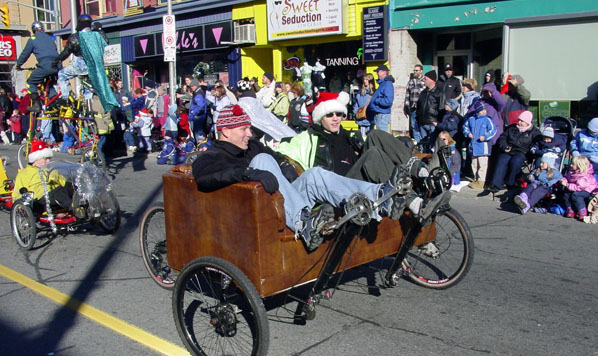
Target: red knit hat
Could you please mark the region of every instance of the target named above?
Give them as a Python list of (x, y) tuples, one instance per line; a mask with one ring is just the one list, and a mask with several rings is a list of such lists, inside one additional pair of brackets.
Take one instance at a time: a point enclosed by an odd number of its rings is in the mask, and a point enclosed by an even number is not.
[(347, 105), (349, 102), (350, 97), (346, 92), (342, 91), (338, 94), (325, 92), (320, 93), (318, 99), (318, 103), (314, 110), (312, 114), (313, 123), (319, 125), (324, 115), (333, 112), (341, 112), (347, 115)]
[(250, 118), (242, 108), (238, 105), (229, 105), (221, 109), (218, 115), (217, 122), (216, 121), (217, 130), (221, 130), (224, 128), (228, 128), (230, 129), (243, 126), (248, 126), (252, 124)]
[(45, 142), (35, 139), (31, 143), (31, 147), (28, 158), (29, 163), (33, 163), (38, 160), (42, 158), (53, 158), (53, 152)]

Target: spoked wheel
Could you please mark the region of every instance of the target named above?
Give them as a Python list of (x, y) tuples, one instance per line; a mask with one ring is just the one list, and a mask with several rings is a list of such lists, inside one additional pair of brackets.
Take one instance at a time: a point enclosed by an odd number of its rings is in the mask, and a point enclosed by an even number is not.
[(142, 219), (139, 235), (140, 248), (144, 264), (151, 277), (157, 284), (166, 289), (173, 289), (176, 278), (176, 273), (168, 266), (165, 221), (165, 212), (163, 203), (159, 203), (146, 210)]
[(19, 168), (22, 169), (26, 167), (28, 161), (27, 152), (27, 144), (21, 144), (19, 148), (17, 154), (17, 159)]
[(211, 257), (202, 257), (191, 262), (184, 267), (176, 281), (173, 296), (173, 312), (178, 332), (189, 351), (195, 355), (265, 355), (268, 349), (269, 331), (265, 308), (254, 286), (240, 270), (232, 264), (219, 258)]
[(37, 229), (35, 223), (35, 217), (31, 208), (20, 200), (17, 200), (13, 205), (11, 212), (11, 228), (16, 241), (20, 247), (29, 250), (35, 245)]
[(107, 233), (111, 234), (117, 231), (121, 223), (120, 218), (120, 211), (118, 202), (114, 192), (111, 190), (104, 192), (100, 193), (97, 200), (101, 205), (95, 208), (101, 212), (101, 216), (97, 221), (100, 227)]
[(185, 159), (185, 164), (192, 164), (198, 157), (202, 152), (200, 151), (196, 151), (189, 153)]
[(456, 210), (451, 209), (436, 216), (435, 222), (436, 226), (436, 237), (434, 241), (412, 248), (407, 254), (403, 263), (403, 269), (406, 275), (415, 283), (428, 288), (443, 289), (448, 288), (458, 283), (467, 273), (473, 261), (474, 251), (474, 242), (470, 231), (464, 219)]
[(104, 172), (106, 169), (106, 164), (104, 159), (102, 159), (98, 153), (98, 149), (93, 149), (92, 147), (88, 147), (88, 148), (83, 149), (82, 154), (81, 152), (80, 163), (82, 163), (89, 162), (95, 166), (102, 169)]

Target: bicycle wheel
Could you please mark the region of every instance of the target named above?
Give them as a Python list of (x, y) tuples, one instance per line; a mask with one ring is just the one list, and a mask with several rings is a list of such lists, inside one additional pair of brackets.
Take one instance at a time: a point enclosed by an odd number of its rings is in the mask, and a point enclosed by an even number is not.
[(152, 206), (146, 210), (143, 216), (139, 233), (139, 239), (141, 254), (145, 267), (153, 280), (161, 287), (170, 290), (174, 288), (174, 283), (176, 279), (176, 273), (168, 266), (165, 222), (165, 211), (163, 203), (159, 203)]
[(13, 205), (11, 211), (11, 228), (17, 244), (22, 248), (29, 250), (35, 245), (37, 229), (35, 222), (35, 217), (31, 208), (20, 200), (17, 200)]
[(185, 159), (185, 164), (189, 164), (189, 165), (193, 163), (202, 152), (200, 151), (195, 151), (190, 153), (189, 153)]
[(474, 251), (474, 245), (473, 238), (466, 222), (456, 210), (451, 209), (435, 217), (436, 231), (436, 236), (435, 240), (420, 246), (413, 247), (408, 253), (403, 262), (403, 269), (407, 276), (415, 283), (422, 286), (435, 289), (444, 289), (456, 285), (468, 272), (473, 261)]
[(265, 308), (254, 286), (245, 275), (231, 263), (216, 257), (203, 257), (194, 260), (185, 266), (176, 281), (173, 296), (173, 312), (178, 332), (188, 350), (195, 355), (265, 355), (268, 349), (269, 331)]
[(19, 148), (17, 154), (17, 159), (19, 168), (21, 169), (25, 168), (28, 162), (27, 151), (27, 144), (21, 144)]
[(120, 225), (120, 211), (118, 202), (116, 197), (113, 191), (102, 192), (98, 200), (100, 203), (100, 207), (97, 207), (101, 213), (101, 217), (97, 221), (100, 227), (107, 233), (111, 234), (117, 231)]
[(106, 169), (105, 160), (101, 159), (101, 158), (98, 154), (97, 148), (90, 147), (83, 149), (83, 150), (81, 154), (80, 161), (81, 165), (82, 164), (86, 162), (89, 162), (95, 166), (102, 169), (104, 172)]

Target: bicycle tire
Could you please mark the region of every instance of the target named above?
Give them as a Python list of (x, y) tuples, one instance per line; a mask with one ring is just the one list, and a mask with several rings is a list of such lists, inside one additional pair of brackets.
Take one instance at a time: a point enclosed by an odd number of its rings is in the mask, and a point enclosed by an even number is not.
[(36, 240), (37, 228), (35, 224), (36, 220), (31, 207), (23, 203), (23, 201), (19, 199), (12, 206), (10, 215), (11, 229), (14, 237), (19, 247), (29, 250), (33, 248)]
[(25, 168), (28, 162), (28, 157), (26, 149), (27, 148), (27, 144), (21, 144), (17, 152), (17, 160), (19, 168), (20, 169), (21, 169)]
[[(102, 202), (103, 209), (109, 209), (108, 214), (104, 211), (98, 221), (98, 224), (104, 232), (112, 234), (116, 232), (120, 226), (121, 220), (120, 210), (119, 206), (118, 201), (113, 191), (108, 191), (101, 194), (107, 194), (109, 198), (109, 202)], [(108, 203), (111, 206), (107, 206)]]
[(238, 354), (258, 356), (267, 354), (269, 339), (269, 327), (265, 307), (254, 286), (243, 272), (231, 263), (217, 257), (201, 257), (190, 262), (182, 270), (175, 284), (172, 300), (174, 318), (178, 333), (188, 350), (194, 355), (221, 355)]
[(166, 237), (165, 222), (165, 211), (163, 203), (157, 203), (147, 209), (142, 218), (139, 233), (139, 240), (141, 255), (146, 269), (153, 280), (161, 287), (168, 290), (173, 290), (177, 275), (168, 265)]
[(435, 220), (436, 228), (436, 237), (433, 241), (420, 246), (414, 246), (407, 254), (403, 263), (403, 270), (409, 279), (420, 286), (435, 289), (446, 289), (459, 283), (470, 269), (473, 262), (474, 252), (474, 242), (470, 229), (461, 215), (453, 208), (436, 216)]
[(98, 154), (97, 149), (98, 148), (94, 149), (92, 148), (94, 147), (84, 148), (81, 154), (80, 161), (81, 165), (82, 164), (86, 162), (89, 162), (95, 166), (102, 169), (104, 171), (106, 171), (106, 167), (105, 160), (100, 159), (99, 155)]

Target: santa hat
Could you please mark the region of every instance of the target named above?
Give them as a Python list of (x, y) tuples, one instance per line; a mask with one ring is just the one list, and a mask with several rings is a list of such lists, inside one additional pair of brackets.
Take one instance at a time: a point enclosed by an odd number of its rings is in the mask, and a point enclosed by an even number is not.
[(350, 99), (349, 95), (346, 92), (342, 91), (338, 94), (334, 93), (322, 92), (318, 98), (318, 103), (314, 110), (312, 114), (313, 123), (319, 125), (324, 115), (334, 112), (341, 112), (347, 115), (347, 105)]
[(139, 111), (135, 117), (141, 119), (145, 117), (149, 116), (147, 109), (143, 109)]
[(229, 105), (220, 110), (216, 124), (217, 130), (221, 130), (224, 128), (232, 129), (238, 127), (251, 125), (251, 121), (250, 118), (244, 110), (238, 105)]
[(45, 142), (35, 139), (31, 141), (31, 146), (28, 158), (29, 163), (33, 163), (38, 160), (44, 158), (53, 158), (53, 152)]

